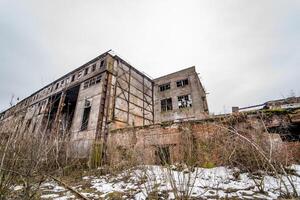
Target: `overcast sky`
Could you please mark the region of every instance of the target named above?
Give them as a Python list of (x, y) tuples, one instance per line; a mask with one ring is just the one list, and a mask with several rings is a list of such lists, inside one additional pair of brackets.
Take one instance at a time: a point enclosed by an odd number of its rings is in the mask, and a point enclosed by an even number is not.
[(270, 100), (289, 96), (292, 91), (300, 97), (300, 0), (197, 0), (193, 1), (185, 0), (180, 1), (170, 0), (94, 0), (50, 0), (46, 1), (38, 0), (0, 0), (0, 110), (7, 108), (12, 94), (22, 99), (31, 94), (42, 87), (104, 52), (111, 49), (138, 69), (155, 78), (194, 65), (208, 93), (208, 100), (210, 111), (216, 114), (231, 111), (231, 106), (246, 106), (261, 103)]

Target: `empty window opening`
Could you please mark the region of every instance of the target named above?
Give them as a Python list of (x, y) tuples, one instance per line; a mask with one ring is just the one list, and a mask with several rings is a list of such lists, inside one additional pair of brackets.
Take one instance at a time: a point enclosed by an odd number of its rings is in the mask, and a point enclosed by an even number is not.
[(88, 126), (89, 119), (91, 108), (91, 102), (89, 100), (85, 100), (85, 106), (82, 119), (81, 127), (81, 131), (87, 130)]
[(64, 103), (65, 107), (64, 105), (62, 112), (61, 127), (65, 127), (64, 128), (68, 133), (68, 131), (71, 127), (76, 107), (78, 95), (80, 87), (79, 85), (69, 89), (66, 91), (66, 95)]
[(90, 69), (86, 68), (84, 71), (84, 75), (87, 75), (88, 74), (88, 70)]
[(163, 91), (168, 90), (172, 87), (170, 87), (170, 83), (166, 83), (168, 84), (164, 84), (159, 86), (159, 90), (162, 92)]
[(183, 108), (192, 107), (192, 101), (190, 93), (189, 95), (178, 96), (178, 106), (179, 108)]
[(74, 82), (75, 78), (75, 75), (72, 75), (71, 82)]
[(85, 89), (89, 87), (89, 81), (85, 81), (87, 82), (84, 82), (83, 87)]
[(104, 60), (102, 60), (100, 64), (100, 68), (104, 66)]
[(169, 99), (165, 99), (161, 100), (161, 111), (163, 112), (167, 111), (172, 110), (172, 98), (167, 98)]
[(54, 121), (57, 113), (60, 100), (61, 96), (61, 93), (57, 94), (56, 94), (50, 97), (49, 98), (49, 107), (50, 109), (46, 116), (45, 116), (43, 120), (46, 121), (43, 123), (47, 125), (47, 130), (49, 130), (50, 131), (54, 125)]
[(166, 147), (157, 147), (155, 152), (156, 160), (156, 164), (158, 165), (162, 165), (171, 164), (170, 153), (169, 146), (164, 146)]
[(102, 76), (100, 75), (98, 76), (97, 76), (95, 81), (96, 83), (100, 83), (101, 79)]
[(176, 82), (177, 86), (178, 87), (182, 87), (189, 84), (188, 79), (182, 79), (184, 80), (180, 80)]
[[(63, 105), (64, 105), (60, 115), (59, 124), (59, 131), (62, 132), (68, 133), (71, 127), (76, 107), (78, 95), (79, 93), (80, 85), (78, 85), (71, 88), (66, 91), (65, 97)], [(51, 131), (55, 124), (54, 121), (58, 111), (59, 104), (61, 97), (61, 93), (49, 97), (48, 104), (46, 107), (45, 114), (46, 112), (44, 119), (43, 118), (43, 123), (48, 125), (47, 128), (48, 131)]]
[(59, 85), (59, 83), (57, 83), (55, 89), (58, 89)]
[(93, 73), (96, 69), (96, 64), (93, 64), (92, 67), (92, 71)]

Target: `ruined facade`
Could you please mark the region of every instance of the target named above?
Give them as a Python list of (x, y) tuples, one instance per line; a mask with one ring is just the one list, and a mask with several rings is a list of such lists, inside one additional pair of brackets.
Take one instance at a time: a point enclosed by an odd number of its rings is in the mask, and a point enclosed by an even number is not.
[(208, 113), (208, 108), (206, 98), (206, 94), (204, 89), (195, 70), (195, 67), (191, 67), (159, 78), (154, 79), (154, 88), (155, 98), (154, 102), (155, 108), (155, 122), (171, 121), (176, 120), (180, 121), (196, 119), (202, 119), (207, 117)]
[[(110, 131), (127, 127), (145, 126), (160, 122), (185, 119), (201, 119), (205, 117), (208, 111), (205, 92), (201, 84), (194, 67), (153, 80), (140, 72), (124, 60), (110, 51), (104, 53), (41, 89), (0, 114), (0, 126), (2, 132), (8, 132), (12, 131), (47, 134), (68, 134), (72, 145), (78, 156), (85, 156), (89, 153), (90, 148), (94, 141), (98, 139), (106, 141)], [(169, 84), (169, 89), (162, 91), (163, 85)], [(163, 100), (171, 98), (171, 110), (170, 107), (170, 100)]]

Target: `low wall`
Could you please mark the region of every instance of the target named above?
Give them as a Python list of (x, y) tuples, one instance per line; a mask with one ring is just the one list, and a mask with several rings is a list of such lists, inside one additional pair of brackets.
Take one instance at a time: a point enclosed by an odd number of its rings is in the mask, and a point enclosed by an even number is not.
[[(167, 148), (167, 154), (171, 163), (181, 161), (189, 154), (193, 154), (193, 148), (195, 141), (207, 138), (212, 136), (216, 133), (224, 132), (228, 132), (227, 128), (231, 127), (242, 132), (248, 131), (252, 134), (256, 131), (265, 132), (265, 126), (258, 117), (256, 118), (244, 116), (234, 116), (229, 119), (223, 120), (225, 119), (180, 122), (180, 123), (159, 124), (142, 127), (128, 128), (110, 131), (108, 141), (108, 147), (112, 149), (110, 158), (112, 163), (118, 163), (120, 160), (125, 159), (128, 151), (137, 155), (140, 162), (147, 164), (159, 164), (160, 161), (157, 154), (158, 150), (162, 148)], [(278, 143), (283, 142), (278, 134), (270, 134), (271, 138)]]

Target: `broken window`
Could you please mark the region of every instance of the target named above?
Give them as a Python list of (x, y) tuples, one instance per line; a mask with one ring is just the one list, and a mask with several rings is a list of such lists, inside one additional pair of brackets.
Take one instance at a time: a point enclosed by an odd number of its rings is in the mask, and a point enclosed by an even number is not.
[(167, 98), (169, 99), (165, 99), (161, 100), (161, 110), (162, 112), (170, 110), (172, 110), (172, 98)]
[(170, 83), (165, 84), (161, 85), (160, 84), (159, 88), (161, 92), (167, 90), (171, 89), (170, 88)]
[(100, 83), (101, 79), (101, 75), (100, 75), (96, 77), (96, 83)]
[(93, 73), (96, 69), (96, 64), (93, 64), (92, 67), (92, 71)]
[(101, 75), (99, 75), (90, 79), (85, 82), (84, 83), (83, 88), (85, 89), (94, 85), (98, 83), (100, 83), (101, 79)]
[(89, 87), (89, 81), (85, 81), (87, 82), (84, 82), (83, 88), (85, 89)]
[(156, 164), (159, 165), (164, 165), (169, 164), (171, 163), (169, 146), (164, 146), (166, 147), (157, 147), (155, 152), (156, 158)]
[(104, 60), (102, 60), (100, 64), (100, 68), (104, 66)]
[(178, 96), (178, 106), (179, 108), (183, 108), (192, 107), (192, 101), (190, 93), (189, 95)]
[(90, 81), (90, 86), (95, 85), (96, 81), (95, 78), (92, 78)]
[(88, 127), (89, 117), (91, 109), (91, 102), (89, 100), (85, 100), (84, 110), (82, 120), (81, 127), (81, 131), (87, 130)]
[(87, 75), (88, 74), (88, 70), (90, 69), (86, 68), (84, 71), (84, 75)]
[(71, 82), (74, 82), (75, 78), (75, 75), (72, 75)]
[(182, 87), (189, 84), (188, 79), (182, 79), (184, 80), (180, 80), (176, 82), (177, 86), (178, 87)]

